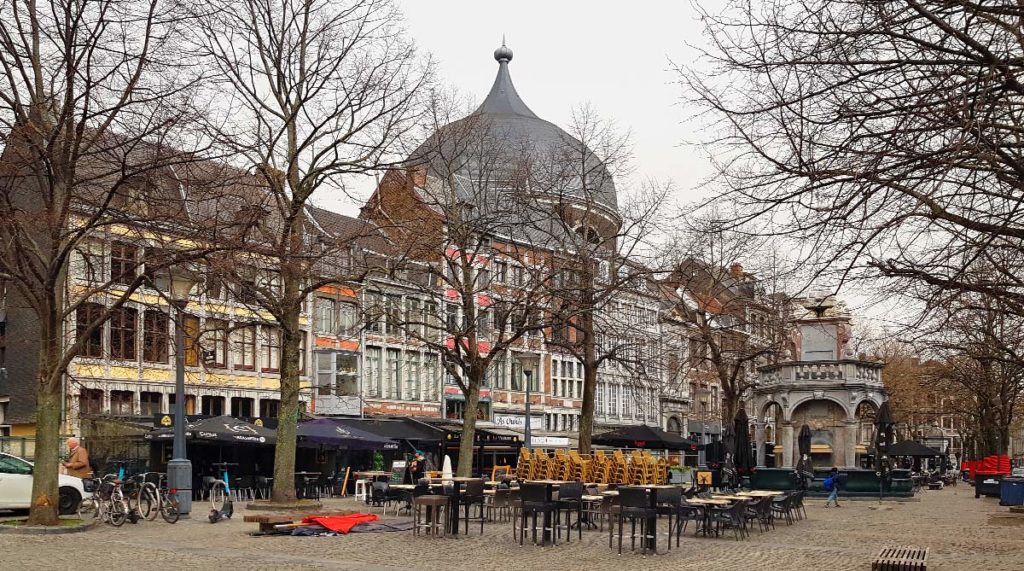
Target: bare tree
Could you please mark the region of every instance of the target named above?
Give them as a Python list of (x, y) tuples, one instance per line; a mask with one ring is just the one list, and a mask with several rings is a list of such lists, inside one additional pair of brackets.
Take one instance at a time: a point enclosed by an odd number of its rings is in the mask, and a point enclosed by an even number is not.
[(262, 204), (261, 228), (251, 236), (246, 255), (257, 254), (264, 262), (255, 268), (268, 277), (259, 285), (252, 276), (242, 276), (254, 303), (271, 314), (281, 330), (280, 403), (272, 498), (275, 502), (294, 501), (295, 432), (298, 418), (301, 339), (300, 316), (304, 299), (322, 283), (311, 278), (311, 258), (322, 252), (318, 244), (308, 242), (310, 221), (307, 209), (315, 193), (344, 191), (342, 176), (385, 167), (417, 114), (416, 93), (429, 74), (401, 26), (401, 16), (389, 0), (357, 0), (341, 2), (322, 0), (219, 0), (199, 6), (196, 42), (199, 53), (216, 68), (215, 87), (226, 97), (219, 120), (211, 123), (211, 134), (220, 145), (258, 175), (269, 196)]
[(711, 126), (708, 146), (719, 165), (726, 189), (721, 197), (738, 207), (740, 220), (757, 220), (761, 232), (783, 234), (807, 244), (805, 261), (836, 271), (841, 278), (885, 276), (926, 286), (932, 294), (948, 291), (973, 292), (1001, 298), (1005, 309), (1021, 316), (1024, 309), (1021, 209), (1024, 204), (1024, 156), (1021, 145), (1024, 91), (1022, 81), (1024, 38), (1019, 32), (1024, 10), (1020, 3), (981, 3), (965, 1), (795, 0), (771, 3), (741, 0), (730, 3), (722, 14), (702, 13), (709, 48), (704, 51), (703, 68), (681, 69), (681, 80), (690, 97), (706, 109)]
[(382, 182), (364, 210), (364, 216), (378, 223), (408, 257), (391, 276), (393, 285), (404, 289), (414, 305), (403, 309), (390, 303), (369, 307), (372, 322), (382, 313), (389, 324), (440, 358), (442, 368), (465, 398), (457, 474), (470, 476), (481, 390), (488, 375), (496, 378), (507, 357), (541, 350), (547, 300), (543, 288), (551, 269), (551, 254), (535, 245), (526, 229), (536, 208), (527, 192), (531, 144), (521, 134), (494, 124), (486, 114), (472, 113), (456, 120), (464, 108), (455, 96), (435, 94), (426, 128), (432, 134), (412, 156), (407, 171), (392, 171)]
[[(705, 374), (720, 387), (722, 394), (721, 419), (724, 427), (731, 425), (746, 393), (757, 381), (757, 367), (783, 359), (789, 332), (791, 299), (785, 291), (787, 273), (779, 257), (771, 255), (770, 245), (738, 232), (726, 230), (719, 220), (694, 217), (680, 231), (671, 248), (674, 253), (672, 269), (664, 283), (674, 291), (678, 303), (675, 317), (690, 326), (690, 362), (695, 378)], [(740, 261), (749, 260), (746, 270)]]
[(940, 387), (946, 387), (949, 393), (958, 396), (951, 403), (960, 406), (959, 413), (969, 417), (978, 430), (975, 436), (977, 445), (976, 452), (983, 456), (1007, 453), (1011, 429), (1016, 419), (1015, 415), (1024, 397), (1024, 367), (1021, 360), (1024, 344), (1021, 319), (1008, 311), (1000, 298), (973, 295), (959, 298), (959, 303), (948, 305), (942, 313), (941, 326), (933, 329), (927, 340), (927, 349), (935, 355), (937, 363), (929, 369), (929, 380)]
[[(671, 186), (648, 181), (632, 193), (618, 193), (629, 197), (620, 204), (616, 195), (616, 182), (625, 182), (632, 153), (628, 134), (619, 133), (611, 123), (600, 118), (591, 106), (576, 107), (566, 133), (553, 145), (542, 151), (532, 169), (531, 190), (545, 210), (534, 217), (533, 225), (542, 247), (552, 252), (553, 276), (548, 282), (552, 326), (547, 341), (551, 347), (573, 356), (582, 365), (584, 378), (579, 436), (580, 453), (589, 453), (593, 435), (598, 373), (604, 365), (616, 363), (631, 373), (629, 388), (639, 405), (649, 406), (653, 399), (640, 397), (658, 389), (661, 374), (659, 337), (650, 329), (657, 326), (660, 293), (653, 280), (657, 269), (652, 252), (661, 221), (659, 215), (672, 190)], [(639, 301), (654, 309), (637, 311)]]
[[(28, 403), (35, 399), (36, 458), (29, 523), (55, 526), (58, 508), (57, 467), (64, 380), (69, 363), (86, 348), (95, 350), (100, 328), (110, 317), (120, 315), (126, 300), (162, 266), (193, 258), (186, 238), (198, 232), (183, 206), (183, 193), (193, 192), (187, 169), (199, 149), (185, 135), (195, 119), (189, 105), (198, 76), (185, 55), (176, 53), (181, 18), (173, 4), (113, 0), (47, 3), (6, 0), (0, 4), (0, 65), (3, 69), (0, 97), (0, 217), (0, 276), (8, 283), (9, 333), (20, 327), (27, 354), (11, 366), (21, 368), (18, 383), (34, 377)], [(161, 242), (176, 254), (149, 263), (149, 272), (140, 272), (141, 260), (133, 259), (107, 273), (92, 248), (110, 232), (133, 247)]]

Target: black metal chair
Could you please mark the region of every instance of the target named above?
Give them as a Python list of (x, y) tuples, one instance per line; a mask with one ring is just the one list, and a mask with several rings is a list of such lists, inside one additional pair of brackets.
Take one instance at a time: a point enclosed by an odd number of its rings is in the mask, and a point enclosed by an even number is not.
[(395, 500), (391, 492), (389, 482), (374, 482), (371, 489), (370, 503), (371, 507), (380, 507), (384, 509), (382, 515), (386, 515), (387, 507)]
[(458, 499), (459, 505), (464, 508), (463, 519), (465, 523), (465, 533), (468, 533), (468, 528), (470, 519), (470, 513), (473, 506), (478, 506), (479, 510), (480, 531), (482, 536), (483, 533), (485, 517), (485, 506), (484, 481), (481, 479), (466, 482), (464, 490)]
[[(576, 524), (578, 529), (579, 539), (582, 540), (583, 503), (582, 498), (584, 491), (584, 484), (577, 482), (563, 484), (559, 487), (557, 503), (558, 507), (555, 526), (560, 536), (563, 527), (566, 531), (566, 542), (571, 541), (572, 513), (576, 514)], [(565, 515), (565, 523), (563, 526), (561, 520), (563, 512)]]
[(655, 490), (657, 505), (656, 509), (659, 516), (663, 515), (667, 516), (668, 530), (666, 534), (668, 539), (668, 550), (671, 550), (671, 539), (674, 527), (674, 520), (679, 520), (679, 513), (682, 502), (682, 490), (679, 488), (660, 488)]
[(716, 534), (724, 527), (733, 529), (737, 541), (747, 534), (745, 516), (746, 500), (741, 500), (730, 506), (716, 507), (712, 507), (711, 517), (712, 521), (716, 526)]
[(558, 509), (558, 502), (547, 499), (547, 485), (534, 483), (523, 483), (520, 488), (521, 507), (520, 512), (520, 534), (519, 541), (522, 546), (525, 538), (528, 517), (532, 515), (532, 522), (533, 542), (537, 543), (537, 516), (541, 515), (552, 523), (552, 527), (541, 526), (543, 532), (551, 531), (552, 543), (557, 546), (557, 535), (554, 523), (555, 513)]
[[(619, 492), (618, 533), (618, 553), (622, 554), (622, 544), (624, 521), (629, 518), (631, 525), (631, 550), (635, 550), (636, 530), (637, 524), (639, 520), (642, 552), (646, 557), (647, 549), (647, 540), (654, 537), (656, 530), (646, 530), (646, 524), (647, 518), (657, 518), (657, 510), (651, 506), (650, 493), (646, 488), (620, 487)], [(613, 526), (610, 526), (609, 541), (609, 547), (612, 548)]]
[(773, 499), (771, 505), (771, 512), (774, 520), (776, 518), (783, 518), (789, 526), (793, 524), (793, 494), (787, 494), (780, 499)]
[(689, 522), (694, 521), (697, 526), (704, 525), (705, 507), (687, 503), (684, 498), (680, 504), (676, 518), (676, 537), (677, 547), (679, 546), (680, 536), (684, 533)]

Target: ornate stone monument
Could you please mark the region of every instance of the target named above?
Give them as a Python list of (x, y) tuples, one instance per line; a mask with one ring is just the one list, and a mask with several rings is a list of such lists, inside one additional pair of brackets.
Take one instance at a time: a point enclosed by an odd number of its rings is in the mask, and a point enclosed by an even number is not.
[(851, 317), (832, 296), (813, 296), (802, 301), (791, 336), (790, 348), (791, 360), (760, 368), (758, 384), (753, 391), (758, 466), (765, 466), (766, 428), (775, 440), (775, 467), (794, 467), (799, 458), (795, 435), (805, 423), (810, 427), (812, 434), (811, 459), (815, 466), (857, 467), (859, 463), (856, 455), (866, 453), (866, 445), (872, 437), (870, 423), (885, 397), (881, 374), (884, 364), (855, 358), (849, 345), (852, 336)]

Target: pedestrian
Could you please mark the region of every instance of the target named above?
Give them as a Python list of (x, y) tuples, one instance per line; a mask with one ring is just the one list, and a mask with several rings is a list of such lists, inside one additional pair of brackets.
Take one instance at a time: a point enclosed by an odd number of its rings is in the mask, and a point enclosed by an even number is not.
[(830, 507), (830, 504), (834, 502), (836, 507), (841, 507), (838, 502), (839, 475), (837, 467), (833, 467), (830, 474), (824, 481), (824, 490), (830, 492), (825, 505), (826, 508)]
[(92, 474), (92, 470), (89, 463), (89, 458), (87, 449), (79, 445), (78, 438), (72, 437), (67, 440), (67, 444), (69, 452), (69, 460), (62, 465), (67, 469), (68, 475), (80, 478), (89, 478)]
[(424, 456), (422, 452), (417, 451), (410, 466), (410, 471), (413, 483), (418, 483), (424, 476), (426, 469), (426, 464)]

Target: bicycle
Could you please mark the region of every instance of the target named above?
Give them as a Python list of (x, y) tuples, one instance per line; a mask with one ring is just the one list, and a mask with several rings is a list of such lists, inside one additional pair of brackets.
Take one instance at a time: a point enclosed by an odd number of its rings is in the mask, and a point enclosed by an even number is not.
[[(146, 519), (153, 521), (159, 515), (168, 523), (176, 523), (180, 516), (178, 509), (177, 489), (166, 490), (166, 474), (153, 472), (143, 474), (143, 482), (140, 497), (141, 505), (148, 503), (150, 508), (145, 515)], [(151, 481), (156, 478), (156, 482)]]

